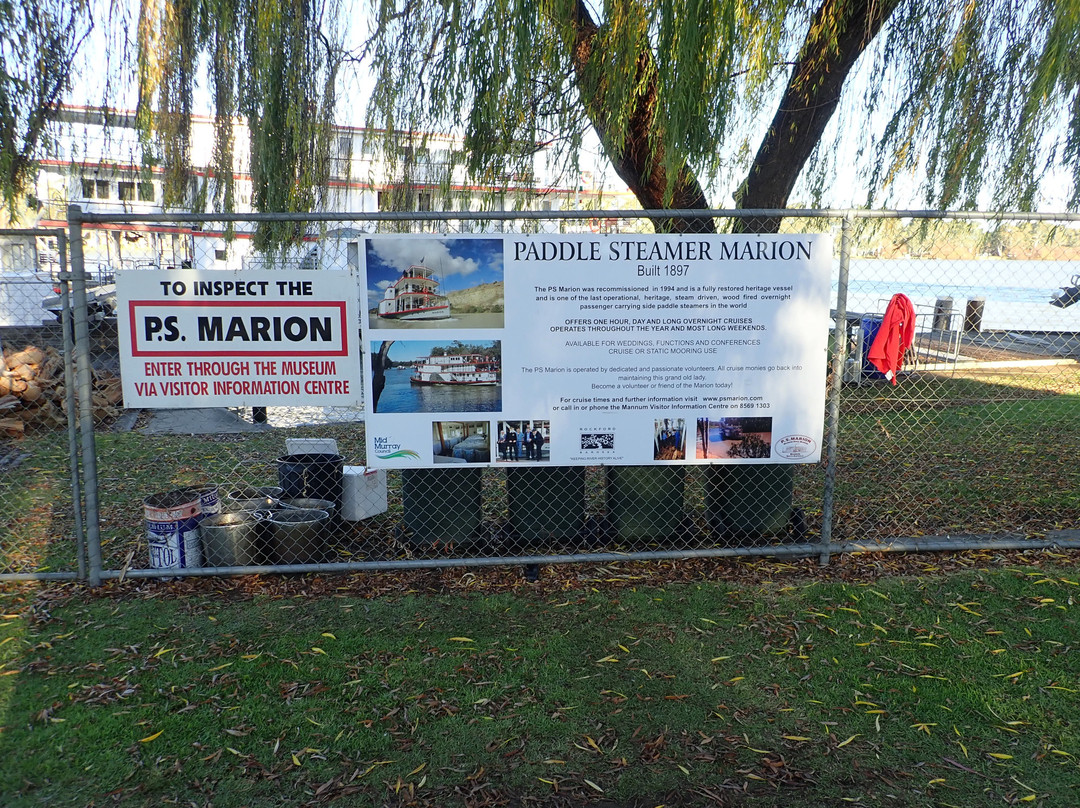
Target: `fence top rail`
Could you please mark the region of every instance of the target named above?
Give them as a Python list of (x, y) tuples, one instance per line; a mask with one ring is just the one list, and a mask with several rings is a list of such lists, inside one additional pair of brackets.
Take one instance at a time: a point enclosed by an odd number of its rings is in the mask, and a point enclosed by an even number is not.
[(625, 209), (554, 211), (440, 211), (418, 212), (390, 211), (371, 212), (249, 213), (100, 213), (84, 211), (77, 205), (69, 205), (69, 220), (87, 223), (264, 222), (316, 222), (359, 221), (384, 222), (564, 220), (591, 220), (600, 218), (647, 219), (684, 219), (717, 218), (749, 219), (760, 218), (891, 219), (926, 219), (1044, 221), (1080, 222), (1080, 213), (1050, 213), (1007, 211), (876, 210), (846, 209), (713, 209), (687, 210)]
[(38, 236), (49, 237), (54, 237), (65, 232), (65, 229), (61, 227), (47, 228), (0, 228), (0, 237), (5, 236), (13, 236), (34, 237)]

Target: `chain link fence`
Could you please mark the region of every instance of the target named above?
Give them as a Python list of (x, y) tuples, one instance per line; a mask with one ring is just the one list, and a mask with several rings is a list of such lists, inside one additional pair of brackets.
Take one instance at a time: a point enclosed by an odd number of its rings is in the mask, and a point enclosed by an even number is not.
[[(363, 409), (313, 406), (139, 410), (123, 408), (112, 271), (119, 268), (344, 270), (363, 266), (366, 236), (378, 233), (651, 233), (652, 221), (645, 213), (365, 214), (275, 220), (304, 235), (298, 248), (268, 255), (252, 249), (255, 228), (276, 217), (77, 217), (71, 236), (75, 311), (69, 327), (79, 350), (65, 345), (59, 319), (17, 332), (5, 328), (6, 379), (15, 379), (10, 354), (38, 349), (41, 397), (53, 403), (55, 417), (30, 416), (44, 406), (25, 396), (7, 401), (22, 427), (2, 433), (0, 577), (75, 577), (86, 572), (78, 538), (86, 532), (90, 581), (111, 577), (522, 563), (530, 573), (549, 562), (746, 554), (820, 556), (855, 550), (1070, 545), (1080, 514), (1080, 304), (1072, 305), (1080, 264), (1080, 230), (1074, 217), (878, 213), (784, 212), (781, 233), (829, 233), (834, 237), (832, 322), (804, 324), (829, 331), (824, 450), (820, 463), (793, 465), (562, 466), (551, 462), (552, 423), (504, 414), (434, 422), (431, 451), (446, 464), (424, 469), (373, 471), (367, 468)], [(688, 418), (657, 426), (657, 441), (683, 457), (752, 457), (769, 439), (750, 418), (736, 424)], [(866, 358), (897, 292), (910, 299), (915, 329), (896, 385)], [(714, 212), (719, 232), (765, 230), (779, 212)], [(460, 312), (495, 315), (478, 296), (454, 302)], [(13, 293), (20, 279), (3, 277), (0, 292)], [(77, 406), (66, 402), (73, 383), (81, 395)], [(74, 438), (73, 411), (79, 411), (81, 432)]]
[(87, 575), (76, 408), (73, 341), (76, 313), (71, 307), (66, 234), (60, 229), (0, 229), (0, 345), (4, 354), (0, 363), (0, 577), (83, 578)]

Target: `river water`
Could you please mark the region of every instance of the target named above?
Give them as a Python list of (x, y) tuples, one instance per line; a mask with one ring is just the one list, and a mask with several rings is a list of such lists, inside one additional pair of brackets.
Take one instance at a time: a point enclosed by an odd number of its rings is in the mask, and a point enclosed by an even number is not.
[(445, 329), (502, 328), (504, 324), (504, 314), (500, 312), (496, 313), (468, 313), (454, 314), (450, 318), (438, 320), (419, 320), (415, 321), (395, 320), (387, 320), (368, 313), (370, 328), (383, 330), (390, 329)]
[(468, 385), (414, 385), (409, 380), (414, 371), (410, 368), (393, 368), (385, 372), (385, 385), (376, 408), (377, 413), (433, 413), (456, 412), (494, 412), (502, 409), (501, 385), (482, 386)]
[[(907, 295), (916, 306), (919, 330), (929, 328), (935, 302), (940, 298), (953, 297), (953, 315), (951, 328), (961, 329), (967, 301), (979, 298), (985, 299), (983, 330), (1080, 331), (1080, 303), (1064, 310), (1048, 304), (1051, 298), (1062, 286), (1069, 285), (1071, 276), (1080, 272), (1080, 264), (1075, 262), (980, 259), (959, 261), (904, 259), (851, 259), (847, 309), (849, 313), (883, 313), (892, 295), (899, 292)], [(833, 306), (837, 287), (834, 278), (833, 289)]]

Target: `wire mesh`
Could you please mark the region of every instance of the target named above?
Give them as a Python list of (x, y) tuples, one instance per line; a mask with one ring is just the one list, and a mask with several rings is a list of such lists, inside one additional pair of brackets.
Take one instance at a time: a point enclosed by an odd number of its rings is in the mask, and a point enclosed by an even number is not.
[[(1080, 410), (1077, 406), (1080, 308), (1054, 305), (1077, 271), (1077, 229), (1054, 222), (961, 222), (898, 219), (860, 222), (851, 261), (848, 310), (850, 356), (844, 370), (835, 539), (883, 540), (892, 536), (1016, 533), (1028, 536), (1076, 524), (1078, 514), (1076, 453)], [(914, 308), (915, 336), (895, 387), (868, 360), (869, 349), (884, 321), (895, 293), (907, 294)]]
[[(114, 312), (94, 321), (90, 346), (103, 569), (171, 576), (198, 568), (335, 567), (548, 557), (571, 560), (601, 553), (636, 555), (813, 547), (822, 537), (827, 458), (807, 465), (563, 466), (551, 463), (551, 424), (543, 420), (477, 419), (449, 439), (443, 468), (378, 471), (367, 469), (364, 412), (353, 408), (282, 406), (180, 410), (126, 409), (116, 396), (120, 371)], [(1080, 488), (1075, 458), (1080, 448), (1079, 306), (1050, 304), (1077, 271), (1080, 232), (1053, 222), (958, 222), (942, 219), (862, 219), (853, 217), (847, 298), (833, 304), (847, 311), (841, 344), (831, 338), (830, 351), (842, 350), (839, 408), (831, 541), (886, 544), (897, 537), (1022, 535), (1036, 538), (1078, 522)], [(130, 238), (88, 226), (83, 246), (87, 264), (106, 279), (111, 267), (334, 270), (360, 266), (368, 233), (413, 231), (434, 235), (469, 232), (651, 233), (650, 220), (607, 212), (595, 220), (380, 222), (350, 220), (310, 222), (300, 247), (286, 253), (258, 254), (249, 248), (251, 223), (171, 223)], [(74, 569), (73, 543), (35, 555), (35, 536), (70, 535), (70, 494), (63, 491), (67, 457), (61, 438), (6, 437), (7, 450), (32, 457), (34, 473), (2, 472), (2, 505), (9, 513), (0, 573)], [(915, 336), (894, 386), (867, 358), (897, 292), (911, 298)], [(748, 455), (757, 445), (750, 435), (717, 433), (689, 418), (679, 427), (678, 444), (700, 457)], [(786, 217), (784, 232), (839, 232), (839, 217)], [(458, 462), (466, 452), (483, 455), (483, 468)], [(833, 287), (838, 288), (839, 249), (834, 255)], [(717, 220), (720, 231), (733, 229), (733, 221)], [(40, 327), (43, 342), (56, 325)], [(737, 226), (754, 233), (754, 219)], [(226, 238), (230, 226), (244, 237)]]
[(0, 574), (74, 575), (78, 564), (76, 524), (68, 427), (68, 401), (65, 376), (66, 353), (58, 287), (60, 269), (57, 232), (25, 229), (0, 231), (0, 342), (4, 351), (0, 370)]

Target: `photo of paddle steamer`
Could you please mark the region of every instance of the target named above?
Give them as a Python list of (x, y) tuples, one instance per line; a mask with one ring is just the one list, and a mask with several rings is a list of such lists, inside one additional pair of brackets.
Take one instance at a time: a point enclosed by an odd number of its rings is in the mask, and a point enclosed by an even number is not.
[(478, 386), (495, 385), (500, 382), (500, 366), (496, 359), (479, 354), (445, 355), (423, 357), (417, 363), (415, 372), (410, 378), (411, 384), (424, 385), (473, 385)]
[(438, 293), (440, 282), (433, 269), (421, 264), (411, 264), (401, 275), (396, 282), (386, 288), (383, 299), (379, 302), (378, 317), (388, 320), (400, 320), (407, 321), (448, 319), (451, 315), (450, 301), (447, 297)]

